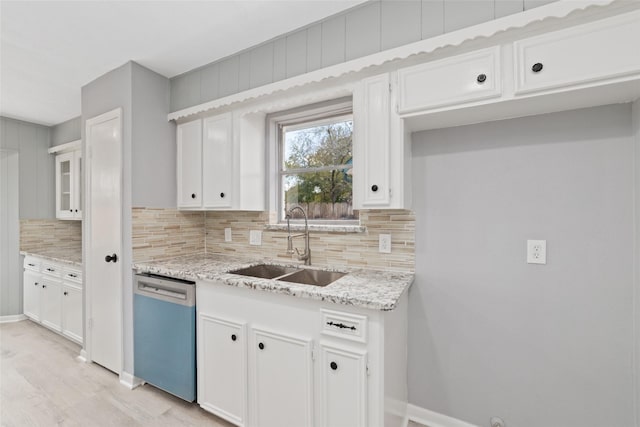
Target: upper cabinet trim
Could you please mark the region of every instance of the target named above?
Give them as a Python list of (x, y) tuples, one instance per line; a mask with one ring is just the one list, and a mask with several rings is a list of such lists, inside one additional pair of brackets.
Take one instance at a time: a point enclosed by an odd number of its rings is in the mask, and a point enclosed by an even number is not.
[(619, 13), (639, 7), (631, 2), (620, 0), (586, 0), (584, 1), (558, 1), (520, 13), (480, 24), (360, 58), (262, 86), (170, 113), (167, 120), (177, 120), (236, 104), (243, 103), (327, 80), (363, 71), (370, 67), (377, 67), (393, 61), (403, 60), (416, 55), (427, 54), (446, 47), (457, 47), (475, 40), (485, 39), (506, 32), (544, 25), (544, 31), (550, 31), (563, 28), (560, 18), (575, 17), (571, 25), (576, 25), (602, 17), (597, 15), (599, 11), (606, 8), (608, 12)]

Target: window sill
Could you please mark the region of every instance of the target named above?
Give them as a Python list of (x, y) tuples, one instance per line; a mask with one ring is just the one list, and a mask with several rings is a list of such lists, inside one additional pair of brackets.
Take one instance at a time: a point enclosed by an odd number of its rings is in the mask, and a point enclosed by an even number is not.
[[(366, 227), (364, 226), (347, 224), (343, 225), (337, 224), (309, 224), (309, 231), (314, 232), (339, 233), (366, 233)], [(287, 224), (267, 224), (263, 227), (267, 231), (287, 231)], [(304, 224), (291, 224), (290, 229), (297, 232), (306, 230)]]

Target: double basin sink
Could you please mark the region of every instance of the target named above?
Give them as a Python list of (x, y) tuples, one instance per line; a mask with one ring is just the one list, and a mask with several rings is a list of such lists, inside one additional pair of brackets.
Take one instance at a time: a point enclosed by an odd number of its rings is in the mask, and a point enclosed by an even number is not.
[(264, 264), (257, 265), (237, 270), (231, 271), (228, 273), (257, 278), (268, 279), (273, 279), (286, 282), (317, 286), (326, 286), (344, 276), (346, 273), (332, 271), (303, 268), (288, 267), (276, 265)]

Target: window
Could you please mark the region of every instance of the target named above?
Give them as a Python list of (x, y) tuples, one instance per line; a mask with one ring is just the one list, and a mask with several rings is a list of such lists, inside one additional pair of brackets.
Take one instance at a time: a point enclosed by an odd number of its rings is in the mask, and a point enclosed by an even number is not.
[(353, 208), (352, 171), (353, 163), (352, 142), (353, 122), (350, 105), (346, 112), (344, 108), (325, 111), (310, 115), (296, 117), (277, 121), (278, 156), (279, 220), (284, 220), (286, 211), (290, 210), (293, 206), (300, 205), (307, 213), (309, 220), (318, 223), (349, 222), (357, 222), (358, 214)]

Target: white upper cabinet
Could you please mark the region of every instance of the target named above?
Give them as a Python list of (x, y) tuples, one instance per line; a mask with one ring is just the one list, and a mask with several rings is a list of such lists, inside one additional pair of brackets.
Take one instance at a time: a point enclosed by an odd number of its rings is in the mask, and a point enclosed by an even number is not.
[(202, 207), (202, 121), (199, 119), (194, 121), (178, 125), (177, 130), (177, 206), (181, 208), (195, 208)]
[(410, 136), (405, 134), (403, 123), (392, 106), (395, 101), (395, 92), (392, 82), (392, 74), (385, 73), (380, 75), (364, 79), (355, 86), (353, 96), (353, 112), (354, 120), (353, 143), (353, 187), (354, 209), (406, 209), (410, 206), (408, 172), (410, 153)]
[(233, 140), (232, 115), (229, 113), (205, 119), (203, 123), (203, 137), (202, 156), (204, 168), (202, 172), (204, 205), (205, 208), (231, 208), (233, 196)]
[[(75, 141), (69, 145), (65, 144), (68, 148), (61, 149), (61, 154), (57, 154), (55, 160), (56, 180), (56, 217), (59, 219), (65, 219), (78, 220), (82, 219), (82, 155), (80, 145), (80, 141)], [(56, 150), (55, 146), (52, 150)]]
[(514, 43), (515, 71), (515, 93), (518, 94), (573, 85), (594, 83), (602, 80), (628, 77), (640, 73), (640, 47), (637, 42), (640, 38), (640, 11), (615, 17), (521, 40)]
[(398, 112), (403, 114), (421, 110), (426, 110), (449, 105), (497, 97), (501, 96), (500, 55), (500, 47), (498, 46), (410, 67), (398, 70), (399, 84)]
[(265, 210), (265, 125), (264, 114), (260, 115), (243, 114), (235, 112), (218, 115), (177, 125), (177, 178), (178, 208), (202, 210)]

